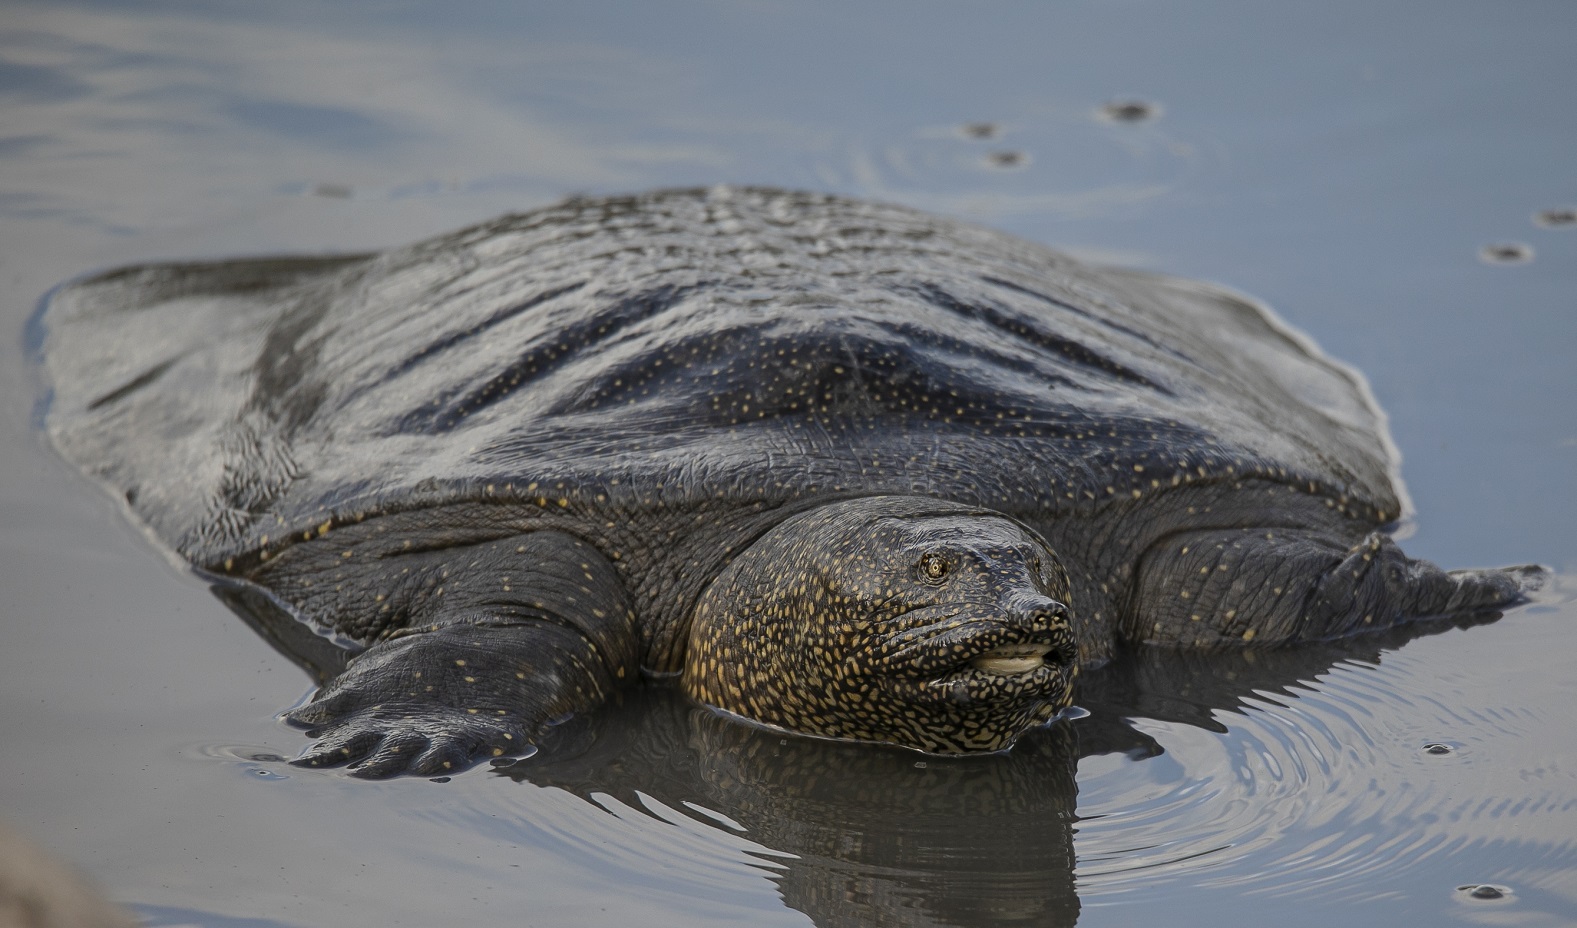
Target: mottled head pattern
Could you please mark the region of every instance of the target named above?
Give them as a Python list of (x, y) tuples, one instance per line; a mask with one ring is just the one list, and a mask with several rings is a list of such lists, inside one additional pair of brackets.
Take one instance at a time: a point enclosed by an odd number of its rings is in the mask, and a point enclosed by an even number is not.
[(1070, 703), (1077, 649), (1070, 621), (1068, 577), (1054, 555), (1037, 535), (1004, 516), (976, 508), (914, 497), (874, 497), (833, 503), (789, 519), (750, 546), (713, 582), (696, 606), (683, 679), (688, 693), (705, 703), (770, 725), (821, 736), (896, 743), (939, 754), (999, 750)]

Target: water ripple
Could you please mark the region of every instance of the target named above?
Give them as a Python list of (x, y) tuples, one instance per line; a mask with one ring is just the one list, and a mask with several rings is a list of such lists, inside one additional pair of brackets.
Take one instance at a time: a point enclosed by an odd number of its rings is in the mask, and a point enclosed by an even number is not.
[[(1296, 675), (1298, 682), (1266, 687), (1254, 684), (1266, 671), (1244, 655), (1203, 659), (1189, 671), (1219, 684), (1172, 688), (1205, 695), (1190, 707), (1144, 717), (1144, 693), (1159, 689), (1157, 664), (1129, 671), (1120, 698), (1094, 709), (1094, 719), (1124, 714), (1138, 733), (1160, 745), (1164, 753), (1138, 760), (1101, 754), (1086, 758), (1080, 767), (1077, 882), (1084, 899), (1184, 882), (1199, 887), (1232, 887), (1243, 893), (1295, 897), (1339, 884), (1350, 899), (1385, 893), (1397, 880), (1443, 856), (1532, 860), (1568, 868), (1577, 862), (1577, 819), (1570, 772), (1540, 764), (1510, 782), (1503, 775), (1508, 758), (1493, 756), (1500, 743), (1524, 743), (1547, 719), (1547, 711), (1529, 706), (1448, 703), (1437, 695), (1453, 671), (1404, 654), (1387, 653), (1383, 669), (1373, 655), (1343, 657), (1317, 673)], [(1518, 829), (1526, 838), (1505, 839), (1507, 818), (1542, 826)], [(1218, 681), (1247, 679), (1228, 700)]]

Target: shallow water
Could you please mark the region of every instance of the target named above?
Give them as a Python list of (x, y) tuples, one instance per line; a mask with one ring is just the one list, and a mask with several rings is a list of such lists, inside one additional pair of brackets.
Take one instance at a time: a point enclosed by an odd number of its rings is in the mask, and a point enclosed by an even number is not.
[[(1577, 635), (1577, 406), (1577, 226), (1535, 214), (1577, 206), (1570, 50), (1577, 12), (1564, 5), (1328, 3), (1300, 10), (1226, 3), (1079, 2), (1049, 5), (761, 4), (743, 1), (522, 10), (514, 3), (275, 5), (174, 12), (165, 3), (10, 3), (0, 15), (0, 324), (11, 335), (0, 353), (0, 814), (82, 866), (153, 925), (628, 924), (1178, 924), (1567, 924), (1577, 919)], [(1407, 551), (1451, 566), (1544, 562), (1556, 576), (1539, 600), (1490, 625), (1258, 657), (1126, 663), (1089, 682), (1089, 715), (1006, 756), (948, 763), (883, 749), (844, 750), (740, 730), (659, 692), (565, 727), (535, 759), (452, 778), (369, 784), (283, 765), (304, 740), (274, 718), (310, 691), (309, 679), (129, 525), (110, 498), (49, 453), (36, 432), (25, 322), (51, 285), (94, 269), (150, 259), (363, 249), (399, 243), (570, 194), (716, 182), (778, 184), (882, 198), (984, 223), (1093, 257), (1224, 282), (1258, 296), (1370, 379), (1391, 421), (1417, 511)], [(1500, 886), (1499, 900), (1458, 889)]]

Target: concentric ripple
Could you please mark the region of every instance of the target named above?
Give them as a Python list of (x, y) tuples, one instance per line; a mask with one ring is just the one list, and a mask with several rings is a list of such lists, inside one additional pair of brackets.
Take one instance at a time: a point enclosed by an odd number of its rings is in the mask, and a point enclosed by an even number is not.
[(1007, 114), (999, 121), (986, 120), (886, 130), (828, 142), (825, 148), (804, 154), (804, 184), (859, 190), (868, 197), (901, 201), (920, 208), (957, 215), (990, 216), (1025, 214), (1080, 218), (1113, 215), (1168, 193), (1212, 162), (1203, 148), (1169, 135), (1166, 129), (1143, 120), (1113, 121), (1099, 105), (1070, 103)]
[[(1233, 888), (1242, 893), (1294, 896), (1336, 886), (1354, 902), (1394, 892), (1399, 880), (1430, 866), (1438, 871), (1442, 854), (1465, 860), (1537, 861), (1541, 868), (1570, 868), (1577, 860), (1577, 803), (1570, 799), (1575, 772), (1533, 763), (1515, 780), (1487, 778), (1508, 763), (1501, 746), (1535, 743), (1549, 713), (1542, 707), (1487, 704), (1463, 708), (1477, 682), (1469, 649), (1426, 642), (1400, 653), (1385, 653), (1383, 667), (1368, 659), (1343, 659), (1304, 682), (1246, 691), (1231, 708), (1198, 704), (1195, 718), (1174, 705), (1159, 718), (1132, 717), (1132, 726), (1158, 743), (1165, 753), (1136, 761), (1117, 753), (1083, 758), (1079, 771), (1078, 888), (1086, 902), (1103, 895), (1149, 891), (1171, 884)], [(1506, 839), (1508, 816), (1523, 822), (1515, 841)]]

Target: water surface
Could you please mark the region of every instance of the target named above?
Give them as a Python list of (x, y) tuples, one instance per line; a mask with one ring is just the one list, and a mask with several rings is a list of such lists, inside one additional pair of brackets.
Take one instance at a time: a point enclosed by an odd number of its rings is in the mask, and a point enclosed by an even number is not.
[[(511, 3), (181, 6), (156, 2), (8, 4), (0, 18), (0, 326), (12, 334), (0, 350), (0, 814), (81, 865), (152, 924), (226, 926), (488, 925), (929, 924), (1568, 924), (1577, 919), (1577, 651), (1577, 405), (1577, 227), (1557, 217), (1577, 204), (1570, 45), (1577, 13), (1566, 4), (1172, 4), (1130, 0), (1049, 5), (699, 2), (530, 8)], [(1390, 417), (1416, 511), (1407, 551), (1452, 566), (1543, 562), (1556, 570), (1548, 591), (1495, 623), (1269, 655), (1125, 662), (1088, 683), (1089, 716), (1005, 756), (947, 763), (887, 749), (837, 749), (726, 725), (663, 692), (565, 726), (535, 759), (452, 778), (368, 784), (283, 764), (303, 742), (275, 716), (310, 692), (309, 679), (126, 522), (114, 501), (51, 455), (38, 436), (25, 323), (48, 288), (87, 271), (153, 259), (358, 250), (394, 245), (574, 193), (725, 182), (803, 187), (894, 201), (997, 227), (1094, 258), (1220, 281), (1265, 299), (1331, 353), (1365, 370)], [(1497, 900), (1458, 887), (1498, 886)]]

